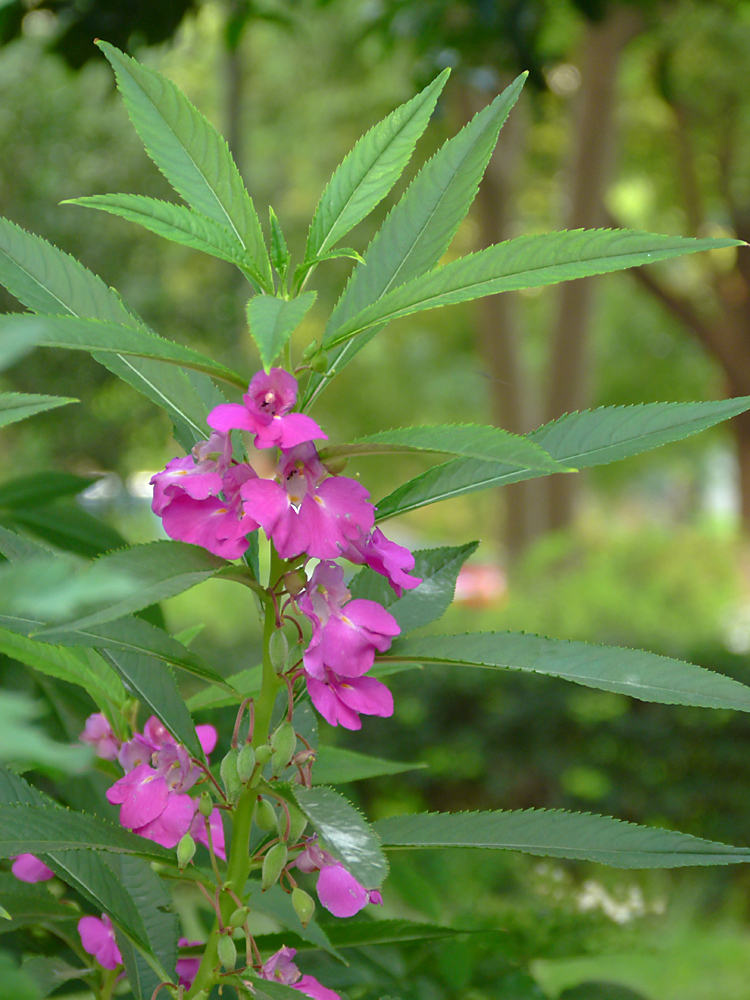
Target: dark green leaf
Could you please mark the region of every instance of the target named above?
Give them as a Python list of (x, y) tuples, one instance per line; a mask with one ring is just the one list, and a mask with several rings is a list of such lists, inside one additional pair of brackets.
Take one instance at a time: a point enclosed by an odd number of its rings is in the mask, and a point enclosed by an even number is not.
[(77, 495), (91, 485), (93, 480), (62, 472), (49, 471), (42, 473), (33, 473), (4, 482), (0, 487), (0, 506), (14, 510), (18, 508), (24, 510), (31, 506), (45, 505), (54, 500), (64, 497)]
[(24, 393), (7, 392), (0, 394), (0, 427), (21, 421), (33, 415), (79, 401), (76, 399)]
[(318, 748), (313, 769), (313, 781), (317, 784), (340, 784), (422, 768), (428, 765), (420, 763), (402, 763), (374, 757), (338, 747), (323, 745)]

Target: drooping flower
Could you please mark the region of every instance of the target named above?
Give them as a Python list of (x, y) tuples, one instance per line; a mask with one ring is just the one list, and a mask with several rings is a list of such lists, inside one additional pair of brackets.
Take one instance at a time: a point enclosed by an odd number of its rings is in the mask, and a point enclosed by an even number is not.
[(328, 851), (320, 847), (315, 836), (308, 840), (305, 848), (295, 860), (295, 866), (305, 873), (320, 871), (317, 886), (318, 897), (322, 905), (336, 917), (351, 917), (369, 903), (382, 904), (382, 896), (378, 890), (368, 890)]
[(161, 515), (165, 507), (174, 497), (183, 493), (196, 500), (204, 500), (210, 496), (218, 496), (222, 489), (222, 478), (230, 466), (232, 451), (231, 439), (228, 434), (213, 432), (208, 440), (197, 442), (189, 456), (172, 459), (163, 471), (154, 475), (150, 481), (154, 488), (152, 508), (157, 515)]
[(304, 442), (327, 438), (317, 423), (305, 414), (290, 412), (295, 404), (297, 396), (297, 383), (293, 376), (281, 368), (273, 368), (267, 373), (261, 371), (254, 375), (243, 398), (243, 404), (220, 404), (208, 414), (207, 421), (210, 427), (226, 432), (232, 429), (247, 430), (255, 435), (254, 444), (256, 448), (263, 449), (277, 446), (283, 449), (289, 449)]
[(340, 1000), (339, 994), (325, 987), (314, 977), (308, 975), (302, 976), (299, 970), (293, 961), (297, 950), (289, 947), (283, 947), (268, 959), (261, 968), (259, 974), (262, 979), (281, 983), (292, 987), (314, 1000)]
[(79, 738), (83, 742), (93, 746), (98, 757), (108, 760), (116, 760), (120, 747), (120, 741), (115, 737), (108, 720), (102, 713), (94, 713), (87, 718), (84, 729)]
[(13, 856), (13, 863), (11, 869), (12, 874), (18, 879), (24, 882), (31, 883), (36, 883), (42, 881), (46, 881), (54, 877), (54, 872), (34, 855), (27, 853)]
[(122, 825), (136, 833), (169, 848), (175, 847), (191, 826), (198, 802), (186, 794), (179, 791), (176, 785), (170, 786), (164, 773), (145, 764), (139, 764), (106, 791), (108, 802), (121, 805), (119, 818)]
[(93, 916), (87, 916), (80, 919), (77, 926), (83, 948), (88, 953), (92, 955), (103, 968), (114, 969), (122, 963), (122, 957), (116, 942), (110, 918), (107, 914), (102, 914), (101, 919)]
[(277, 467), (277, 480), (254, 479), (243, 484), (241, 490), (246, 514), (261, 525), (283, 560), (305, 553), (315, 559), (336, 559), (350, 541), (370, 531), (374, 523), (374, 507), (368, 502), (369, 492), (357, 481), (342, 476), (328, 476), (328, 471), (319, 459), (314, 444), (303, 443), (284, 453)]
[(408, 571), (414, 568), (415, 560), (410, 550), (389, 540), (379, 528), (375, 528), (370, 535), (353, 539), (341, 553), (343, 557), (358, 565), (365, 564), (378, 573), (385, 576), (398, 597), (402, 597), (403, 591), (415, 588), (422, 582), (421, 578), (409, 575)]
[(322, 679), (306, 675), (305, 679), (308, 692), (313, 705), (328, 723), (333, 726), (341, 725), (348, 730), (360, 730), (362, 725), (360, 715), (372, 715), (389, 718), (393, 713), (394, 705), (392, 694), (385, 684), (373, 677), (342, 678), (327, 668)]

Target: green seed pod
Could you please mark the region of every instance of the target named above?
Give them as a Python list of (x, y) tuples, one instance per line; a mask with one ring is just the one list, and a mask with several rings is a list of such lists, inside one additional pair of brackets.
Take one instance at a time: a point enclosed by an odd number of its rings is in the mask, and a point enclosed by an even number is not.
[(286, 589), (289, 594), (293, 596), (298, 596), (305, 587), (308, 581), (306, 575), (302, 569), (296, 569), (285, 574), (284, 579)]
[(248, 907), (240, 907), (233, 912), (229, 919), (229, 924), (231, 927), (238, 928), (243, 926), (247, 920), (249, 912)]
[(331, 475), (338, 476), (344, 471), (348, 463), (348, 458), (341, 456), (326, 459), (323, 463), (324, 465)]
[(301, 810), (293, 805), (288, 805), (290, 816), (290, 826), (289, 843), (294, 844), (298, 843), (307, 825), (308, 819)]
[(180, 870), (184, 870), (192, 860), (196, 850), (196, 845), (190, 833), (185, 833), (177, 845), (177, 859)]
[(254, 820), (259, 829), (265, 832), (270, 832), (276, 829), (276, 813), (273, 807), (269, 801), (259, 797), (255, 805), (254, 816)]
[(254, 771), (256, 763), (256, 757), (255, 752), (251, 744), (245, 744), (241, 749), (237, 761), (237, 770), (240, 781), (245, 784), (250, 781)]
[(313, 340), (304, 350), (302, 354), (302, 361), (307, 362), (318, 353), (319, 349), (318, 345), (317, 340)]
[(297, 739), (293, 724), (286, 719), (271, 736), (271, 745), (275, 751), (273, 760), (272, 771), (273, 776), (279, 777), (288, 766), (295, 751)]
[(205, 790), (201, 795), (199, 802), (199, 810), (202, 816), (209, 818), (213, 812), (214, 804), (210, 794)]
[(315, 903), (311, 896), (306, 892), (298, 887), (295, 887), (292, 892), (292, 905), (304, 929), (306, 927), (313, 915), (315, 908)]
[(286, 667), (289, 650), (289, 644), (286, 636), (282, 630), (278, 629), (270, 635), (269, 646), (269, 655), (272, 666), (277, 674), (283, 673)]
[(239, 748), (232, 748), (223, 759), (220, 766), (220, 773), (226, 794), (230, 802), (235, 802), (238, 798), (242, 791), (242, 783), (239, 777), (237, 760), (239, 755)]
[(319, 374), (325, 374), (328, 370), (329, 367), (327, 354), (324, 351), (320, 350), (315, 353), (309, 362), (310, 368), (315, 372)]
[(278, 843), (271, 848), (266, 854), (263, 861), (262, 870), (262, 891), (267, 890), (277, 882), (287, 862), (288, 853), (286, 845), (282, 843)]
[(256, 748), (255, 752), (256, 762), (263, 766), (265, 766), (274, 754), (274, 748), (266, 743)]
[(229, 934), (223, 934), (219, 937), (218, 944), (218, 956), (220, 961), (229, 972), (235, 968), (237, 956), (236, 948), (234, 942)]

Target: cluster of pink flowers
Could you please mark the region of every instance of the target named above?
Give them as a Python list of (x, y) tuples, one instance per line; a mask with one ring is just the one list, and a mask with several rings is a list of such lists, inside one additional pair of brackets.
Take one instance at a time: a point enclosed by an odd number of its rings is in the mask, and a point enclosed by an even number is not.
[[(422, 582), (410, 574), (415, 562), (409, 550), (388, 540), (380, 529), (374, 528), (375, 512), (367, 490), (356, 480), (330, 473), (311, 440), (327, 437), (314, 420), (303, 414), (291, 412), (298, 394), (295, 378), (279, 367), (254, 375), (241, 404), (221, 404), (210, 412), (206, 421), (213, 430), (208, 440), (195, 446), (190, 456), (174, 459), (151, 480), (154, 487), (153, 509), (162, 519), (165, 532), (174, 539), (197, 544), (224, 558), (237, 559), (247, 550), (249, 534), (261, 526), (283, 560), (299, 557), (321, 560), (298, 598), (298, 607), (312, 623), (312, 638), (303, 656), (303, 672), (312, 703), (329, 723), (351, 729), (361, 729), (360, 714), (391, 716), (394, 702), (388, 688), (375, 678), (364, 676), (373, 665), (375, 652), (387, 650), (400, 630), (395, 618), (374, 601), (350, 599), (342, 568), (332, 561), (341, 557), (357, 565), (366, 565), (386, 577), (398, 596)], [(230, 433), (235, 428), (253, 433), (256, 449), (280, 448), (275, 479), (263, 479), (246, 463), (233, 463)]]
[[(224, 832), (219, 809), (214, 809), (208, 821), (198, 812), (198, 800), (187, 793), (201, 777), (201, 771), (191, 760), (185, 746), (177, 742), (154, 715), (145, 723), (142, 733), (135, 733), (131, 740), (120, 743), (113, 734), (108, 721), (100, 712), (88, 717), (81, 739), (93, 746), (101, 758), (118, 761), (126, 773), (106, 793), (109, 802), (120, 805), (120, 822), (125, 827), (168, 848), (175, 847), (187, 832), (199, 843), (208, 844), (207, 821), (210, 828), (213, 849), (218, 856), (225, 858)], [(212, 725), (198, 725), (195, 730), (204, 751), (207, 755), (216, 745), (218, 735)]]

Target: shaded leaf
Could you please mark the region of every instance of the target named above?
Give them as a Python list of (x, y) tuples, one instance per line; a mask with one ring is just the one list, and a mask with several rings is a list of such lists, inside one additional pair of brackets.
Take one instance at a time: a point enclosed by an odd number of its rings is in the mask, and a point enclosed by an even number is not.
[(5, 691), (0, 693), (0, 761), (15, 761), (26, 765), (52, 767), (68, 773), (82, 773), (90, 764), (92, 755), (90, 748), (57, 743), (51, 740), (33, 721), (40, 713), (40, 708), (29, 697), (17, 692)]
[(80, 402), (77, 399), (15, 392), (0, 393), (0, 426), (6, 426), (12, 423), (21, 421), (37, 414), (75, 402)]
[(338, 747), (326, 745), (318, 747), (313, 773), (314, 784), (340, 784), (385, 775), (395, 774), (426, 767), (424, 763), (402, 763), (375, 757)]
[(258, 348), (264, 368), (268, 371), (273, 362), (315, 301), (316, 292), (308, 292), (291, 299), (283, 299), (268, 295), (253, 296), (248, 303), (247, 311), (250, 333)]
[(43, 473), (33, 473), (6, 481), (0, 485), (0, 506), (14, 510), (18, 508), (24, 510), (31, 506), (45, 505), (60, 498), (79, 494), (91, 485), (91, 479), (62, 472), (48, 471)]

